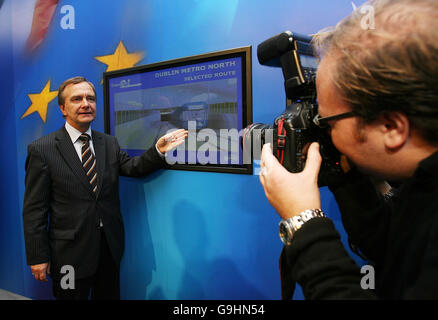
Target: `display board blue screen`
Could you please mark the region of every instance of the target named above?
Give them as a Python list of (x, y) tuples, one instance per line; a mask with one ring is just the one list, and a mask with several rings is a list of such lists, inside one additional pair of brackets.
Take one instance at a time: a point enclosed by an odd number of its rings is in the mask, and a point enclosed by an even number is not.
[(240, 141), (243, 130), (249, 122), (250, 108), (248, 84), (250, 78), (245, 53), (232, 54), (219, 52), (206, 57), (200, 56), (128, 69), (114, 73), (108, 73), (104, 76), (106, 92), (105, 92), (107, 133), (117, 137), (120, 147), (131, 156), (136, 156), (153, 146), (160, 137), (176, 129), (184, 128), (190, 131), (186, 143), (167, 155), (168, 161), (180, 169), (210, 170), (219, 171), (229, 169), (247, 173), (252, 164), (250, 160), (244, 158)]

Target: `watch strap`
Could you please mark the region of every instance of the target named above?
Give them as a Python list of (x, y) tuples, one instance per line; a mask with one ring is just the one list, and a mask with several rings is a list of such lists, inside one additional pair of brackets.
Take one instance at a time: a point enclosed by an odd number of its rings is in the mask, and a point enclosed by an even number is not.
[(280, 237), (282, 241), (285, 245), (290, 245), (295, 233), (308, 221), (314, 218), (321, 217), (325, 217), (324, 212), (320, 209), (308, 209), (291, 218), (281, 221), (279, 225), (279, 229)]

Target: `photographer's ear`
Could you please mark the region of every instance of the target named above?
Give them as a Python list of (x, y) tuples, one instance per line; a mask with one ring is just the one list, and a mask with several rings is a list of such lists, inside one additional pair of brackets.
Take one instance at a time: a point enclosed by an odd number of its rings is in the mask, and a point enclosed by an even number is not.
[(401, 148), (407, 141), (409, 137), (410, 131), (410, 125), (408, 117), (404, 113), (398, 112), (389, 112), (382, 115), (382, 123), (381, 128), (383, 135), (383, 140), (385, 147), (393, 151)]

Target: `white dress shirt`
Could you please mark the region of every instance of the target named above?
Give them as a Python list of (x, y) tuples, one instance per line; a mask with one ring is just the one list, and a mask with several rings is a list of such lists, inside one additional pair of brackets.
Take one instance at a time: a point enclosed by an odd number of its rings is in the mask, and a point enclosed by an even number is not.
[[(65, 126), (65, 127), (69, 135), (77, 153), (80, 160), (82, 163), (82, 142), (79, 138), (82, 133), (80, 131), (73, 127), (67, 122), (66, 121)], [(93, 143), (92, 138), (91, 127), (89, 127), (87, 131), (85, 133), (89, 135), (91, 139), (90, 140), (89, 142), (91, 151), (95, 155)], [(95, 161), (98, 161), (97, 157)]]

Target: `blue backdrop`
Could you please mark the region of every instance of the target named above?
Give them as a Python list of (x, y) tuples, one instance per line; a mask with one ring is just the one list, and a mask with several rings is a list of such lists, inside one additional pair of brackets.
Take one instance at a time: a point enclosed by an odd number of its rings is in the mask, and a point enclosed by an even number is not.
[[(65, 123), (56, 101), (56, 90), (63, 80), (76, 75), (83, 75), (96, 84), (98, 100), (98, 115), (93, 125), (94, 130), (104, 131), (102, 73), (111, 70), (248, 45), (253, 45), (253, 122), (272, 123), (273, 119), (285, 109), (285, 98), (281, 70), (259, 66), (256, 56), (256, 46), (262, 41), (284, 30), (290, 30), (302, 33), (313, 33), (327, 26), (335, 24), (353, 10), (351, 0), (297, 0), (293, 1), (275, 0), (266, 1), (258, 0), (133, 0), (127, 1), (105, 0), (81, 1), (48, 0), (53, 6), (53, 14), (39, 45), (32, 51), (25, 49), (25, 43), (32, 30), (38, 26), (32, 24), (35, 5), (41, 5), (45, 0), (0, 1), (0, 75), (2, 104), (0, 110), (0, 128), (5, 146), (0, 162), (1, 187), (0, 200), (0, 287), (36, 299), (51, 299), (51, 284), (33, 280), (25, 259), (21, 214), (24, 191), (24, 166), (28, 143), (61, 127)], [(126, 249), (121, 268), (121, 295), (123, 299), (280, 299), (278, 260), (282, 245), (278, 237), (278, 216), (267, 201), (257, 176), (165, 170), (161, 170), (143, 179), (122, 178), (120, 185), (122, 209), (126, 233)], [(336, 203), (328, 190), (322, 188), (323, 208), (334, 221), (345, 243), (345, 237)], [(299, 289), (294, 296), (301, 300), (302, 295)]]

